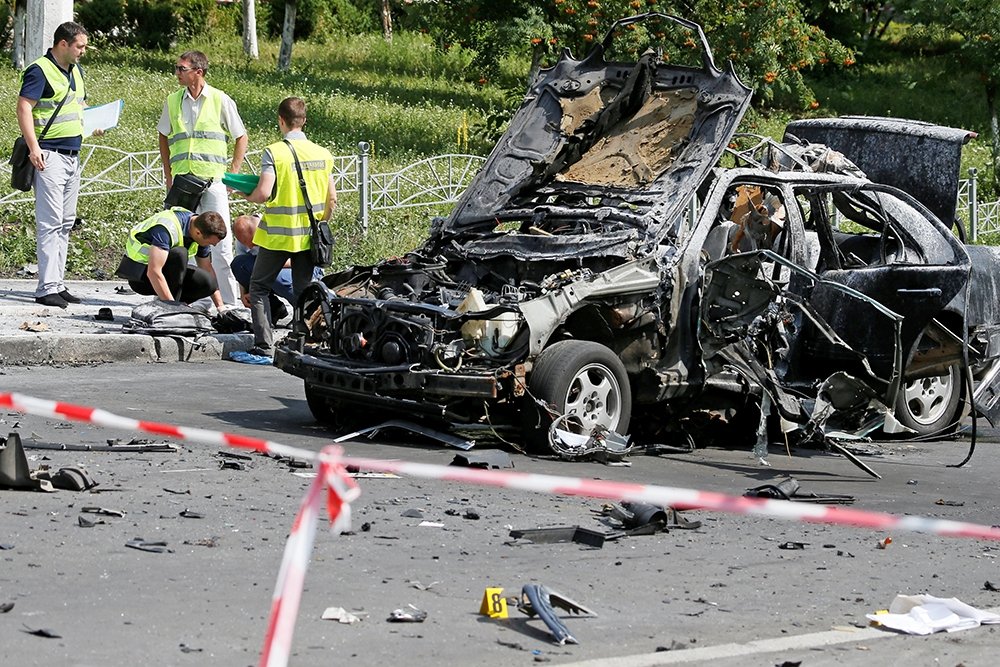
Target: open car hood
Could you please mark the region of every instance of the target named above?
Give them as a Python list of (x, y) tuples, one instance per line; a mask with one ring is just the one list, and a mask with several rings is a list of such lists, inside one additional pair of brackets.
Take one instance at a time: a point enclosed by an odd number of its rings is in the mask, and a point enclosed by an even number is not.
[[(575, 60), (566, 49), (555, 66), (539, 73), (507, 130), (442, 227), (443, 231), (495, 224), (495, 217), (557, 206), (563, 213), (598, 208), (630, 211), (639, 222), (662, 225), (675, 219), (724, 151), (749, 104), (751, 93), (730, 68), (726, 73), (717, 68), (700, 25), (665, 14), (651, 13), (619, 20), (583, 60)], [(671, 21), (701, 41), (702, 67), (670, 65), (651, 49), (634, 62), (610, 62), (605, 59), (617, 31), (633, 23)]]

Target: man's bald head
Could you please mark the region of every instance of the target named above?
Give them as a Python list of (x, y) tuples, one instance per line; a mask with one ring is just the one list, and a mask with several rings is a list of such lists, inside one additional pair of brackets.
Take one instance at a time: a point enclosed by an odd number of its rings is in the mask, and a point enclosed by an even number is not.
[(236, 218), (232, 225), (233, 233), (237, 240), (249, 249), (255, 247), (252, 239), (258, 226), (259, 220), (259, 216), (253, 215), (243, 215)]

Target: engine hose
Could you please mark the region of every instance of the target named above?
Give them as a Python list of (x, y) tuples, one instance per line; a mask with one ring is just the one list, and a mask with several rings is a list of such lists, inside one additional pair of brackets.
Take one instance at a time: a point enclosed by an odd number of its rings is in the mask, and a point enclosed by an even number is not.
[[(974, 453), (977, 440), (977, 423), (978, 419), (974, 401), (974, 390), (971, 371), (969, 364), (968, 348), (969, 344), (968, 327), (963, 325), (963, 344), (962, 369), (966, 382), (967, 399), (971, 407), (972, 425), (970, 446), (966, 456), (959, 464), (951, 464), (946, 467), (960, 468), (970, 461)], [(970, 293), (971, 273), (970, 268), (970, 278), (965, 287), (965, 298), (963, 306), (963, 323), (967, 321), (968, 302)]]
[(946, 467), (960, 468), (970, 461), (974, 453), (977, 439), (977, 424), (978, 418), (973, 400), (973, 393), (974, 389), (972, 379), (972, 374), (968, 367), (968, 356), (966, 348), (963, 354), (963, 369), (966, 381), (966, 388), (968, 399), (971, 405), (971, 410), (972, 422), (970, 446), (966, 456), (959, 464), (951, 464)]
[(456, 365), (454, 367), (450, 367), (445, 364), (441, 358), (441, 348), (436, 348), (434, 351), (434, 357), (436, 362), (441, 369), (448, 371), (458, 371), (462, 366), (463, 361), (461, 355), (458, 356)]

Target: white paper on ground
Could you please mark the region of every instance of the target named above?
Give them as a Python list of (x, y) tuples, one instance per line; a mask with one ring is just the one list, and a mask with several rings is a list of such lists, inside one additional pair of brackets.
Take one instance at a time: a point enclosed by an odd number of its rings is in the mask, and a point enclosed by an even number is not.
[(120, 99), (103, 105), (85, 108), (83, 112), (83, 136), (88, 137), (92, 135), (95, 130), (107, 130), (115, 127), (118, 125), (124, 102)]
[(1000, 623), (1000, 615), (992, 612), (982, 611), (962, 602), (956, 598), (940, 598), (929, 595), (897, 595), (890, 606), (888, 614), (866, 614), (867, 619), (875, 621), (888, 628), (915, 635), (926, 635), (943, 630), (949, 632), (973, 628), (983, 624), (993, 624)]

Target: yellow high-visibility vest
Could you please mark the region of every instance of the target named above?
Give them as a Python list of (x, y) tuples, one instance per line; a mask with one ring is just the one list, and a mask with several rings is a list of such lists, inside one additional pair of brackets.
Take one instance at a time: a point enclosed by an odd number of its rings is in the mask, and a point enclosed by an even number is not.
[[(126, 243), (126, 255), (131, 259), (142, 264), (148, 264), (150, 245), (139, 241), (137, 236), (158, 225), (165, 227), (170, 235), (171, 247), (178, 247), (183, 245), (183, 227), (177, 215), (178, 212), (188, 212), (184, 208), (174, 207), (168, 210), (158, 212), (134, 226), (129, 232)], [(199, 247), (196, 242), (192, 242), (188, 247), (189, 260), (195, 256)]]
[(204, 178), (220, 178), (225, 172), (229, 162), (227, 156), (227, 135), (221, 123), (223, 99), (219, 91), (206, 84), (201, 93), (202, 103), (194, 128), (185, 127), (182, 117), (182, 102), (186, 88), (181, 88), (168, 96), (167, 105), (171, 128), (168, 141), (171, 170), (173, 174), (182, 174), (189, 173)]
[(45, 139), (53, 139), (82, 136), (83, 132), (83, 113), (85, 93), (83, 78), (78, 68), (74, 72), (72, 66), (70, 71), (77, 89), (71, 90), (66, 74), (48, 57), (43, 56), (32, 63), (39, 66), (53, 92), (53, 97), (39, 99), (32, 110), (33, 124), (36, 137), (40, 135), (62, 100), (66, 98), (57, 116), (53, 121), (45, 135)]
[[(265, 211), (253, 238), (253, 244), (266, 249), (293, 252), (308, 250), (311, 246), (310, 233), (310, 221), (300, 186), (294, 159), (287, 145), (283, 142), (277, 142), (267, 147), (274, 161), (276, 179), (274, 194), (265, 204)], [(291, 140), (299, 160), (314, 215), (317, 221), (323, 217), (329, 192), (329, 178), (333, 168), (333, 158), (328, 150), (304, 138)]]

